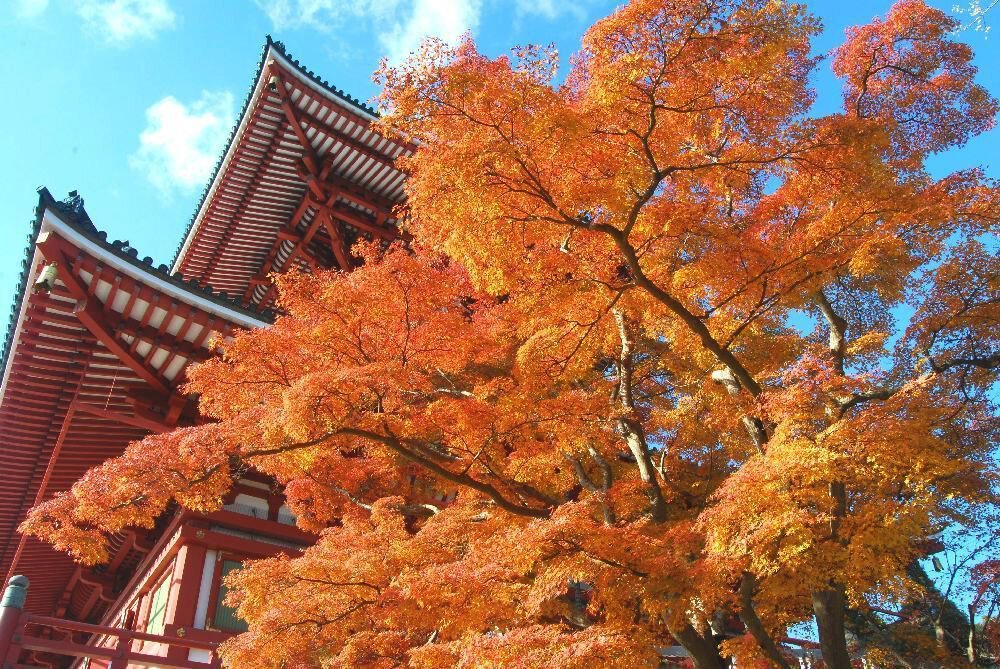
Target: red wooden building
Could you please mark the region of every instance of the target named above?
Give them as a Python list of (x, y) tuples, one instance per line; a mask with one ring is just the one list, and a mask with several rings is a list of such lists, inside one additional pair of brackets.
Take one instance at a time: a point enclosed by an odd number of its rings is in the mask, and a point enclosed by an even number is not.
[(399, 236), (392, 209), (403, 198), (403, 177), (393, 160), (411, 149), (368, 128), (376, 113), (309, 72), (269, 38), (239, 120), (170, 268), (142, 257), (126, 242), (109, 242), (88, 217), (79, 195), (59, 201), (43, 188), (31, 227), (23, 272), (3, 350), (0, 402), (0, 574), (26, 576), (29, 582), (22, 611), (17, 600), (25, 594), (16, 580), (0, 610), (0, 661), (3, 667), (216, 667), (215, 645), (242, 625), (222, 603), (221, 577), (246, 559), (299, 550), (314, 538), (298, 529), (278, 490), (268, 480), (250, 473), (238, 481), (224, 510), (205, 515), (178, 508), (162, 516), (153, 530), (128, 532), (113, 538), (110, 563), (85, 569), (47, 545), (19, 535), (16, 528), (33, 505), (69, 488), (82, 474), (144, 435), (199, 421), (196, 404), (178, 390), (189, 364), (213, 355), (209, 341), (242, 328), (267, 327), (276, 296), (269, 273), (325, 267), (351, 268), (350, 246), (359, 237), (389, 241)]

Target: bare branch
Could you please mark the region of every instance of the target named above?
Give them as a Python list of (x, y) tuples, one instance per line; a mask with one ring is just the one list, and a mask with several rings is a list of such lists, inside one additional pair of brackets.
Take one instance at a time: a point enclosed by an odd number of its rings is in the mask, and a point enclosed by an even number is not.
[(626, 412), (626, 416), (618, 420), (618, 426), (631, 452), (635, 458), (641, 478), (646, 487), (646, 493), (651, 505), (650, 512), (655, 522), (663, 522), (667, 518), (665, 498), (655, 476), (655, 468), (651, 459), (650, 452), (643, 429), (640, 423), (631, 417), (635, 410), (633, 391), (633, 345), (624, 314), (620, 309), (615, 309), (614, 314), (618, 327), (621, 344), (619, 363), (619, 389), (618, 396), (622, 409)]
[(829, 337), (829, 349), (839, 374), (844, 375), (844, 356), (846, 345), (846, 338), (847, 324), (846, 320), (836, 313), (832, 305), (821, 289), (817, 293), (817, 302), (821, 312), (828, 324), (830, 330)]

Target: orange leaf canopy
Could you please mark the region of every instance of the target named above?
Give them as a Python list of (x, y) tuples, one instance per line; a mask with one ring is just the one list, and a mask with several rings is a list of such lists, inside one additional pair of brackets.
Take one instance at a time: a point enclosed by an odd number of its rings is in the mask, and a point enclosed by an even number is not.
[[(904, 597), (912, 586), (905, 575), (926, 537), (948, 522), (974, 522), (996, 483), (990, 447), (998, 435), (990, 394), (998, 363), (997, 188), (974, 169), (933, 180), (923, 160), (992, 126), (998, 104), (976, 83), (969, 48), (950, 40), (954, 21), (916, 0), (900, 1), (885, 18), (851, 30), (832, 61), (844, 84), (844, 112), (810, 117), (810, 41), (820, 27), (801, 5), (769, 0), (734, 2), (635, 0), (591, 28), (564, 84), (554, 83), (555, 54), (534, 47), (491, 60), (467, 41), (454, 49), (432, 40), (406, 65), (381, 70), (384, 131), (404, 133), (422, 146), (406, 163), (411, 248), (356, 247), (365, 264), (353, 273), (278, 277), (284, 314), (271, 329), (243, 333), (226, 345), (225, 356), (193, 370), (190, 385), (211, 423), (144, 440), (34, 512), (23, 528), (92, 563), (103, 558), (103, 537), (131, 524), (148, 524), (173, 499), (197, 509), (216, 509), (239, 468), (249, 465), (281, 482), (301, 525), (323, 535), (301, 558), (264, 560), (232, 577), (233, 599), (251, 629), (225, 646), (231, 666), (657, 666), (657, 647), (680, 643), (701, 667), (720, 667), (726, 654), (781, 665), (778, 643), (789, 625), (813, 616), (813, 604), (837, 594), (856, 609)], [(831, 638), (820, 618), (822, 648), (832, 667), (847, 642)]]

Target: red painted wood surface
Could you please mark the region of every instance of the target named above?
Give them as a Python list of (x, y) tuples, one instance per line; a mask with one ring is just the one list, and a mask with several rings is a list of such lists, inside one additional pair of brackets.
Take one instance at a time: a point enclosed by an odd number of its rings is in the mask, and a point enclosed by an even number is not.
[[(64, 658), (89, 658), (109, 660), (109, 669), (123, 669), (131, 664), (144, 664), (169, 669), (214, 669), (221, 666), (216, 652), (219, 642), (217, 638), (210, 640), (196, 631), (185, 633), (184, 637), (151, 634), (107, 626), (95, 625), (23, 612), (18, 625), (19, 631), (15, 633), (12, 646), (8, 651), (6, 661), (13, 663), (26, 651)], [(165, 646), (169, 649), (166, 656), (154, 655), (135, 650), (133, 645), (138, 641), (150, 642)], [(188, 651), (193, 649), (208, 651), (212, 657), (209, 663), (195, 662), (187, 659)], [(73, 640), (73, 635), (58, 635), (67, 632), (88, 634), (92, 643), (83, 643)]]
[[(65, 592), (76, 568), (69, 558), (34, 540), (17, 536), (14, 530), (31, 506), (69, 488), (87, 469), (121, 453), (127, 444), (147, 434), (198, 420), (195, 408), (175, 390), (188, 363), (209, 358), (208, 337), (213, 332), (231, 332), (234, 326), (215, 315), (163, 293), (154, 279), (131, 276), (84, 252), (67, 239), (50, 231), (37, 244), (44, 262), (57, 262), (58, 282), (51, 291), (26, 294), (25, 316), (10, 356), (8, 377), (0, 410), (0, 430), (5, 436), (5, 448), (0, 451), (0, 537), (10, 537), (0, 551), (0, 574), (26, 573), (33, 582), (28, 608), (35, 613), (60, 613), (72, 616), (88, 615), (109, 597), (104, 590), (86, 583), (74, 584), (75, 593)], [(116, 553), (119, 568), (128, 556)]]
[[(321, 265), (350, 266), (345, 240), (361, 235), (387, 240), (398, 237), (393, 207), (403, 201), (403, 173), (395, 166), (394, 159), (412, 152), (413, 146), (372, 132), (369, 120), (334, 93), (320, 94), (306, 75), (280, 58), (267, 58), (258, 76), (259, 83), (277, 77), (275, 89), (263, 84), (247, 108), (245, 129), (236, 135), (229, 150), (229, 160), (215, 178), (210, 196), (196, 219), (186, 247), (175, 266), (181, 273), (260, 306), (272, 305), (274, 297), (267, 277), (270, 272)], [(322, 209), (324, 217), (332, 215), (332, 234), (321, 221), (318, 232), (312, 221)], [(326, 262), (318, 262), (313, 249), (326, 248), (330, 254)]]

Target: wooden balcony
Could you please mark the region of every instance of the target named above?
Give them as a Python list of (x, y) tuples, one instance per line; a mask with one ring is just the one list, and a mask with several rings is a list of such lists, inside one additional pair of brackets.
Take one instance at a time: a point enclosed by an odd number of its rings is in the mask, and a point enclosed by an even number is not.
[[(5, 666), (27, 669), (46, 665), (36, 664), (17, 664), (24, 651), (32, 652), (36, 656), (51, 658), (90, 658), (92, 667), (104, 666), (108, 669), (125, 669), (129, 667), (157, 667), (161, 669), (216, 669), (221, 666), (217, 652), (219, 635), (199, 630), (185, 631), (184, 636), (157, 635), (120, 628), (90, 624), (22, 612), (18, 621), (7, 652)], [(170, 648), (205, 651), (212, 658), (207, 662), (167, 658)], [(149, 643), (164, 651), (162, 655), (143, 652)], [(137, 642), (147, 642), (139, 649), (135, 648)]]

